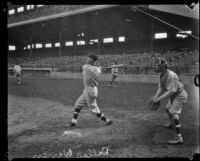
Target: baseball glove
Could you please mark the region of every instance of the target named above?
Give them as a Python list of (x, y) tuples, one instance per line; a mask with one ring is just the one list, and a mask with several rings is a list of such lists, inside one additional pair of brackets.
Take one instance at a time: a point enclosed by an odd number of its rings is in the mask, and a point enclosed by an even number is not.
[(154, 111), (158, 109), (160, 106), (160, 101), (155, 103), (153, 100), (154, 99), (150, 99), (147, 104), (147, 106), (150, 110)]

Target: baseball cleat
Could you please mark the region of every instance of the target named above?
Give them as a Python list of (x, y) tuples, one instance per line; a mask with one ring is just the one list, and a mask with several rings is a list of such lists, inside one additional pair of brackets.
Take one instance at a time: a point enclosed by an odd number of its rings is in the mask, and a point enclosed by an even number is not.
[(108, 126), (113, 124), (113, 122), (114, 121), (111, 120), (107, 121), (106, 125), (108, 125)]
[(170, 140), (169, 139), (168, 144), (174, 145), (179, 144), (183, 144), (183, 140), (182, 137), (176, 137), (172, 140)]
[(70, 127), (75, 127), (77, 125), (75, 123), (71, 122)]

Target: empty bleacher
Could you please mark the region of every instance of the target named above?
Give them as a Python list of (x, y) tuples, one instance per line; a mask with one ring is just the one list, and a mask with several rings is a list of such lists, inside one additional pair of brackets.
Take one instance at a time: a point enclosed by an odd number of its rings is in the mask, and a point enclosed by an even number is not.
[[(164, 57), (168, 62), (170, 67), (176, 70), (176, 72), (183, 74), (195, 74), (196, 72), (196, 66), (198, 66), (199, 59), (199, 55), (197, 51), (180, 52), (174, 51), (170, 51), (155, 53), (145, 53), (147, 52), (139, 53), (130, 53), (132, 52), (127, 50), (125, 51), (118, 51), (118, 54), (117, 52), (112, 50), (112, 51), (107, 50), (103, 52), (107, 54), (97, 56), (99, 57), (98, 58), (98, 65), (104, 67), (112, 65), (115, 60), (117, 60), (119, 64), (124, 64), (126, 67), (126, 73), (132, 73), (136, 67), (142, 69), (149, 69), (153, 68), (156, 58), (160, 57)], [(60, 71), (64, 71), (81, 72), (81, 68), (84, 63), (85, 63), (87, 55), (60, 56), (46, 56), (47, 54), (42, 56), (22, 57), (12, 58), (8, 58), (8, 62), (9, 66), (13, 66), (16, 61), (16, 59), (25, 67), (50, 67), (56, 69)]]

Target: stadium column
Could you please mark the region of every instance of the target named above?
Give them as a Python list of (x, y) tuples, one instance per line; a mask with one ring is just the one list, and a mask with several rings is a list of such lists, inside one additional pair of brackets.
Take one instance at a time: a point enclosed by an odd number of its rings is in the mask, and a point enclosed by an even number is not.
[(32, 33), (30, 36), (30, 58), (32, 55)]
[(151, 22), (150, 33), (150, 51), (153, 51), (154, 49), (153, 43), (153, 39), (154, 33), (153, 34), (154, 30), (154, 21), (152, 18)]
[(101, 37), (100, 36), (100, 32), (98, 35), (98, 55), (100, 55), (100, 46), (101, 40), (100, 42)]
[(59, 32), (59, 36), (60, 46), (59, 55), (62, 56), (62, 31)]

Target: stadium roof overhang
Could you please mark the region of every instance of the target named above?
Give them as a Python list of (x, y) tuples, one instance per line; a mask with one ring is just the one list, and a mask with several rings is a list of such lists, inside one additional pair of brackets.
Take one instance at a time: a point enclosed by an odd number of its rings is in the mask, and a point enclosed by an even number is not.
[(44, 16), (36, 18), (25, 20), (18, 22), (12, 23), (8, 23), (8, 28), (24, 25), (34, 23), (45, 21), (46, 21), (58, 18), (74, 15), (88, 12), (95, 11), (101, 9), (103, 9), (113, 7), (118, 5), (84, 5), (84, 7), (79, 8), (79, 5), (74, 5), (76, 6), (74, 7), (78, 6), (77, 7), (76, 9), (69, 10), (65, 12), (54, 14)]
[[(33, 43), (51, 43), (59, 41), (61, 34), (62, 36), (62, 41), (86, 39), (94, 39), (100, 37), (118, 36), (123, 35), (127, 36), (132, 39), (136, 39), (149, 38), (149, 34), (152, 32), (151, 27), (152, 22), (154, 21), (153, 32), (170, 32), (175, 33), (178, 31), (166, 25), (136, 10), (130, 8), (130, 6), (111, 6), (113, 7), (102, 8), (98, 10), (93, 10), (85, 12), (82, 12), (70, 15), (71, 16), (67, 15), (51, 19), (40, 21), (33, 23), (21, 25), (14, 27), (10, 27), (8, 30), (8, 34), (9, 44), (13, 44), (22, 46), (29, 43), (31, 38)], [(149, 9), (150, 6), (145, 5), (139, 5), (138, 7), (153, 15), (158, 17), (167, 22), (185, 30), (192, 30), (194, 34), (199, 35), (198, 26), (199, 20), (190, 17), (186, 17), (171, 13), (158, 11), (158, 9)], [(78, 37), (77, 35), (84, 32), (84, 37)]]
[(190, 8), (186, 5), (150, 5), (148, 6), (150, 9), (160, 11), (169, 13), (178, 15), (186, 17), (194, 18), (195, 19), (199, 19), (199, 3), (195, 5), (193, 9)]

